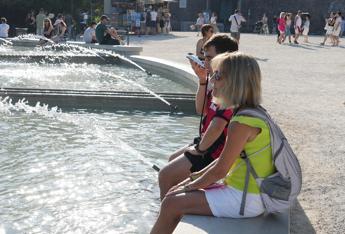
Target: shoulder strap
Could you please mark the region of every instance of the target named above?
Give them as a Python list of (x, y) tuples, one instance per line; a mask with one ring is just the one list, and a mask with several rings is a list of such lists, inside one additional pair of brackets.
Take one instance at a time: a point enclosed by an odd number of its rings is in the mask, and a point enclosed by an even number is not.
[(235, 20), (237, 25), (239, 26), (236, 16), (234, 14), (234, 18)]
[(245, 152), (246, 151), (242, 151), (241, 154), (241, 158), (245, 161), (246, 165), (246, 171), (245, 184), (242, 197), (241, 203), (240, 210), (239, 214), (242, 216), (244, 215), (245, 206), (248, 189), (250, 175), (251, 173), (256, 180), (258, 177), (258, 176), (250, 161)]

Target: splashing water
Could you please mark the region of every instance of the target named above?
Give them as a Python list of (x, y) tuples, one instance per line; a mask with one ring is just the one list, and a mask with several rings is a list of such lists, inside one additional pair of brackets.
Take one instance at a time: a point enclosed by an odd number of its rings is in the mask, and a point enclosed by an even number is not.
[(62, 122), (66, 123), (70, 123), (81, 127), (88, 130), (88, 131), (96, 136), (106, 140), (111, 144), (120, 146), (121, 150), (123, 150), (131, 154), (136, 155), (139, 160), (151, 167), (154, 164), (143, 156), (140, 152), (136, 150), (123, 140), (117, 135), (111, 134), (110, 135), (106, 134), (105, 128), (98, 124), (96, 119), (90, 118), (85, 119), (80, 116), (76, 118), (71, 117), (71, 115), (67, 113), (63, 113), (58, 107), (51, 107), (50, 109), (48, 105), (37, 102), (35, 106), (30, 106), (26, 100), (22, 99), (17, 102), (14, 105), (12, 101), (8, 96), (4, 98), (0, 97), (0, 113), (11, 115), (13, 111), (22, 111), (28, 114), (33, 114), (33, 113)]
[(163, 98), (159, 95), (147, 88), (143, 86), (138, 83), (125, 78), (120, 76), (114, 75), (108, 72), (105, 72), (99, 71), (99, 73), (104, 75), (112, 77), (117, 79), (121, 79), (121, 80), (129, 83), (137, 87), (138, 87), (144, 91), (148, 92), (149, 93), (169, 106), (172, 106), (171, 103), (170, 103)]

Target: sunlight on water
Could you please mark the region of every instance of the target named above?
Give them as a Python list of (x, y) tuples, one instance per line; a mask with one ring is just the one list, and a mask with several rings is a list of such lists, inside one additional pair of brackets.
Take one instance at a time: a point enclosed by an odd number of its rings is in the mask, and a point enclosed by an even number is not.
[[(146, 88), (155, 92), (174, 92), (191, 93), (190, 89), (186, 88), (181, 85), (157, 75), (149, 76), (141, 71), (108, 65), (72, 64), (44, 64), (10, 63), (0, 62), (0, 88), (25, 88), (64, 89), (89, 90), (136, 91), (143, 91), (138, 86)], [(119, 78), (116, 79), (103, 73), (115, 75)], [(135, 87), (133, 82), (137, 84)]]
[[(18, 233), (148, 233), (156, 217), (160, 205), (157, 181), (157, 173), (151, 168), (153, 163), (159, 166), (165, 165), (168, 155), (180, 147), (190, 142), (197, 133), (198, 118), (160, 113), (131, 112), (121, 111), (114, 113), (65, 112), (58, 108), (39, 103), (30, 107), (24, 99), (14, 103), (7, 97), (0, 97), (0, 232)], [(155, 75), (149, 76), (141, 70), (123, 68), (115, 65), (27, 63), (23, 62), (0, 62), (0, 88), (73, 89), (79, 90), (128, 91), (142, 91), (150, 93), (169, 105), (157, 92), (190, 93), (190, 90), (168, 79)], [(114, 55), (108, 52), (64, 44), (31, 48), (4, 46), (0, 46), (0, 54), (22, 53), (26, 55), (60, 55), (73, 56), (81, 54), (95, 56)], [(29, 36), (21, 39), (37, 39)]]
[(195, 133), (198, 119), (194, 117), (161, 115), (140, 112), (129, 114), (125, 112), (109, 113), (90, 113), (82, 112), (64, 113), (56, 107), (52, 108), (38, 103), (35, 107), (28, 106), (24, 100), (12, 104), (9, 98), (0, 98), (0, 135), (2, 139), (0, 143), (0, 220), (6, 230), (17, 230), (21, 233), (148, 233), (157, 213), (159, 206), (157, 182), (157, 173), (151, 169), (151, 163), (165, 164), (168, 154), (191, 140)]

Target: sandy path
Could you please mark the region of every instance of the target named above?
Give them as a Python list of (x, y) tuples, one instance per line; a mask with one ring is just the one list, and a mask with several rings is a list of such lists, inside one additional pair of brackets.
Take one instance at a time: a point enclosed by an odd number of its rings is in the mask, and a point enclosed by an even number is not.
[[(311, 44), (303, 44), (298, 46), (290, 45), (278, 45), (275, 41), (275, 37), (244, 34), (241, 39), (240, 50), (254, 56), (258, 59), (263, 75), (263, 83), (264, 105), (281, 126), (299, 157), (303, 173), (303, 189), (299, 199), (299, 204), (292, 210), (291, 223), (291, 233), (344, 233), (345, 227), (345, 159), (345, 45), (337, 48), (328, 46), (322, 47), (317, 44), (323, 39), (319, 37), (310, 37)], [(197, 39), (195, 33), (183, 32), (177, 32), (170, 36), (145, 36), (131, 39), (131, 43), (145, 46), (142, 55), (157, 57), (178, 62), (188, 65), (185, 56), (187, 52), (194, 52)]]

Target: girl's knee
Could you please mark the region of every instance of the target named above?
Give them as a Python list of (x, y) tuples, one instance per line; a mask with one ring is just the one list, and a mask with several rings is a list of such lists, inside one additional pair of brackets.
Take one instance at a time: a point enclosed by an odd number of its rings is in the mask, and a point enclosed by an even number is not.
[(170, 172), (169, 171), (169, 170), (166, 166), (164, 167), (159, 171), (158, 176), (159, 183), (163, 182), (161, 181), (166, 181), (169, 177)]
[(175, 196), (168, 196), (164, 198), (161, 204), (161, 212), (168, 212), (170, 215), (179, 216), (183, 215), (182, 208), (180, 205), (179, 199)]

